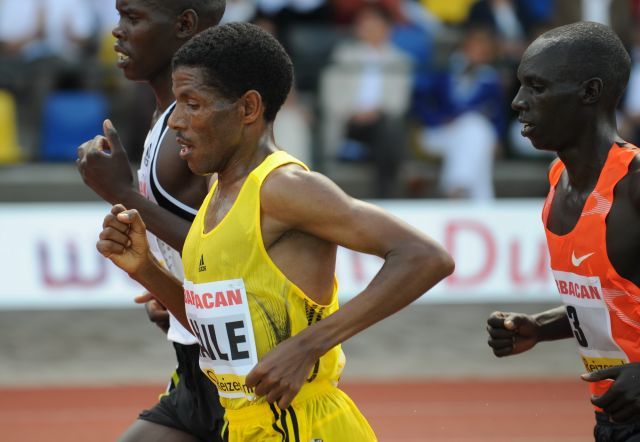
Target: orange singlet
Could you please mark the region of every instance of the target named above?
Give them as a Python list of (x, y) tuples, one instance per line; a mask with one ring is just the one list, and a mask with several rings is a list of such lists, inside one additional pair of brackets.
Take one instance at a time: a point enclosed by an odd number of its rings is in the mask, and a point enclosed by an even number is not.
[[(640, 151), (629, 143), (624, 147), (614, 144), (611, 148), (595, 188), (587, 198), (580, 217), (573, 230), (564, 235), (556, 235), (547, 228), (547, 221), (556, 186), (566, 166), (559, 160), (552, 167), (549, 174), (550, 190), (544, 205), (542, 215), (551, 261), (551, 268), (573, 330), (585, 368), (589, 372), (627, 363), (640, 361), (640, 288), (617, 273), (608, 258), (606, 242), (606, 218), (612, 205), (615, 185), (627, 174), (630, 162)], [(608, 389), (612, 381), (589, 383), (592, 394), (601, 395)]]

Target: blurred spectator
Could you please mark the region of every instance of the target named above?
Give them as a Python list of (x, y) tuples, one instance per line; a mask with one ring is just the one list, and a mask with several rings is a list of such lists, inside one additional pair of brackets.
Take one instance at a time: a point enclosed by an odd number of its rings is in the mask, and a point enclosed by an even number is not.
[(4, 55), (21, 57), (24, 50), (42, 38), (44, 24), (44, 17), (38, 7), (37, 0), (31, 0), (17, 1), (13, 0), (0, 0), (0, 42)]
[(602, 23), (612, 28), (620, 38), (628, 49), (632, 44), (633, 36), (633, 9), (630, 0), (556, 0), (554, 12), (553, 16), (555, 20), (554, 25), (561, 25), (571, 23), (578, 21), (592, 21)]
[(400, 5), (400, 10), (403, 17), (410, 22), (420, 27), (432, 36), (444, 31), (444, 27), (440, 19), (433, 14), (419, 2), (414, 0), (403, 0)]
[(337, 156), (342, 160), (353, 161), (374, 161), (376, 170), (376, 197), (389, 197), (395, 193), (398, 169), (404, 155), (406, 126), (404, 118), (409, 104), (411, 84), (411, 63), (409, 58), (390, 42), (391, 18), (387, 10), (377, 4), (370, 4), (358, 11), (353, 30), (355, 40), (339, 44), (334, 51), (333, 64), (324, 72), (321, 99), (324, 108), (325, 140), (328, 151), (334, 152), (338, 146)]
[(451, 56), (448, 70), (419, 76), (415, 89), (414, 100), (414, 116), (422, 126), (419, 144), (426, 153), (441, 156), (443, 161), (440, 185), (441, 190), (446, 197), (485, 200), (493, 198), (492, 172), (495, 152), (499, 139), (505, 128), (504, 107), (504, 97), (498, 73), (492, 64), (495, 60), (495, 37), (491, 29), (484, 27), (468, 28), (463, 38), (460, 49)]
[[(43, 101), (61, 80), (59, 77), (68, 77), (70, 70), (83, 71), (88, 65), (83, 61), (95, 51), (95, 31), (96, 17), (91, 3), (87, 0), (0, 0), (0, 45), (2, 49), (2, 60), (0, 60), (0, 83), (21, 99), (18, 102), (18, 118), (20, 125), (19, 131), (23, 146), (31, 151), (39, 144), (37, 128), (29, 126), (40, 120)], [(37, 156), (36, 152), (24, 152), (28, 155)]]
[(257, 7), (264, 14), (272, 17), (287, 12), (294, 14), (299, 17), (311, 16), (326, 8), (326, 0), (256, 0)]
[(274, 136), (277, 146), (299, 159), (311, 167), (313, 166), (312, 143), (312, 136), (310, 125), (312, 118), (310, 112), (298, 102), (296, 90), (292, 89), (287, 99), (278, 113), (274, 125)]
[(328, 24), (330, 19), (330, 10), (326, 0), (255, 0), (257, 8), (258, 14), (263, 15), (272, 20), (278, 30), (278, 34), (285, 48), (289, 48), (289, 33), (291, 28), (303, 24), (315, 24), (320, 23), (324, 25)]
[(224, 14), (220, 24), (235, 22), (250, 22), (256, 14), (256, 2), (253, 0), (227, 0)]
[(452, 25), (461, 24), (467, 20), (471, 6), (478, 0), (419, 0), (423, 7), (436, 17), (443, 23)]
[[(508, 115), (513, 115), (508, 98), (515, 96), (519, 85), (517, 78), (517, 68), (525, 48), (544, 23), (548, 23), (551, 19), (553, 4), (550, 0), (542, 0), (534, 2), (526, 0), (480, 0), (473, 5), (469, 14), (467, 25), (477, 27), (481, 26), (491, 28), (497, 37), (497, 57), (495, 65), (499, 72), (505, 96), (503, 107), (503, 114)], [(521, 137), (519, 133), (519, 128), (515, 127), (518, 133), (512, 136), (512, 130), (506, 138), (508, 153), (512, 155), (518, 155), (529, 152), (530, 146), (528, 140)]]
[(536, 25), (536, 18), (532, 16), (524, 1), (504, 0), (480, 0), (473, 5), (469, 14), (468, 22), (476, 26), (485, 26), (493, 29), (498, 39), (499, 56), (513, 60), (517, 64), (528, 43), (531, 31)]
[[(555, 4), (557, 0), (538, 0), (534, 1), (524, 0), (517, 0), (519, 7), (523, 9), (526, 15), (532, 22), (538, 26), (542, 25), (546, 28), (550, 26), (553, 18)], [(530, 39), (537, 37), (542, 31), (534, 29), (530, 26), (529, 29)]]
[[(294, 84), (285, 102), (279, 112), (274, 123), (274, 137), (277, 146), (299, 159), (309, 166), (312, 166), (313, 158), (312, 151), (311, 114), (308, 109), (299, 102), (298, 97), (298, 93)], [(252, 22), (277, 38), (278, 36), (278, 30), (274, 22), (266, 16), (259, 14), (253, 18)]]
[(392, 30), (391, 36), (391, 40), (394, 45), (402, 50), (411, 57), (415, 70), (420, 71), (430, 69), (433, 61), (435, 48), (435, 35), (441, 33), (442, 29), (436, 21), (421, 7), (416, 2), (410, 1), (404, 1), (397, 9), (394, 14), (395, 20)]
[(0, 40), (8, 53), (18, 56), (26, 60), (30, 60), (48, 57), (53, 57), (65, 59), (75, 59), (86, 54), (91, 45), (95, 26), (95, 16), (90, 3), (82, 0), (1, 0), (0, 5)]
[(376, 5), (385, 9), (391, 16), (395, 20), (399, 18), (398, 15), (405, 0), (331, 0), (331, 5), (334, 21), (341, 25), (347, 25), (352, 26), (357, 16), (362, 9), (370, 5)]

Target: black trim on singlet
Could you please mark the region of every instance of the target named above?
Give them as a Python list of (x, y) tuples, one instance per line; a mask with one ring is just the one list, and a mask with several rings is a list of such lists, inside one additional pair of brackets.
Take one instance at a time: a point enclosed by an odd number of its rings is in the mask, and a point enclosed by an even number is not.
[[(316, 306), (310, 306), (310, 311), (307, 312), (307, 318), (309, 326), (321, 320), (324, 309), (324, 307), (319, 307), (318, 311), (315, 310)], [(317, 376), (319, 371), (320, 359), (318, 359), (314, 365), (312, 373), (307, 380), (308, 384), (309, 383), (315, 380)]]
[[(164, 137), (165, 131), (168, 125), (168, 120), (172, 111), (169, 111), (166, 115), (163, 121), (159, 139), (155, 151), (155, 155), (153, 156), (149, 171), (149, 183), (154, 197), (158, 205), (183, 219), (193, 222), (195, 215), (177, 206), (167, 199), (160, 191), (157, 184), (154, 179), (154, 173), (159, 152)], [(175, 107), (175, 103), (171, 106)]]

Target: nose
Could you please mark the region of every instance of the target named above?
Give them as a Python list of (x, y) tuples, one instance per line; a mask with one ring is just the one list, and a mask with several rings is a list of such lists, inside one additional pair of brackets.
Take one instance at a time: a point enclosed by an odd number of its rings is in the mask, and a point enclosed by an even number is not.
[(524, 96), (523, 89), (524, 88), (520, 87), (516, 95), (512, 101), (511, 103), (511, 107), (514, 111), (518, 111), (518, 112), (526, 110), (528, 110), (529, 107), (527, 102)]
[(118, 40), (123, 40), (125, 35), (123, 30), (121, 26), (119, 21), (118, 23), (112, 30), (112, 35)]
[(167, 124), (172, 130), (177, 131), (185, 129), (185, 123), (184, 119), (180, 110), (180, 104), (176, 104), (167, 121)]

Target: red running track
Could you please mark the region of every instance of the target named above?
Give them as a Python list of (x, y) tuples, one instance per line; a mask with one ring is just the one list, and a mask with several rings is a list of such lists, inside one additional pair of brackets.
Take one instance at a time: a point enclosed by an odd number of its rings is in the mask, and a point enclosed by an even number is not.
[[(579, 381), (551, 380), (482, 381), (436, 381), (393, 383), (346, 383), (342, 387), (354, 400), (373, 426), (381, 441), (400, 442), (552, 442), (556, 441), (573, 442), (592, 440), (593, 412), (589, 404), (586, 386)], [(162, 386), (146, 386), (21, 388), (0, 388), (0, 440), (4, 442), (88, 442), (114, 441), (137, 415), (140, 410), (153, 404)]]

